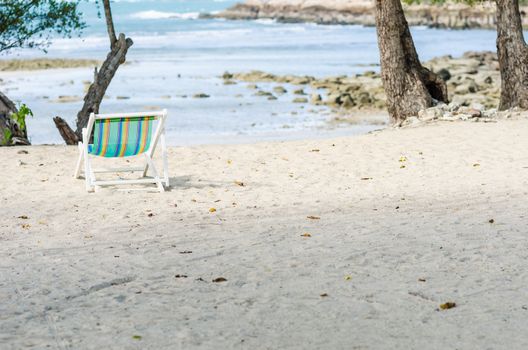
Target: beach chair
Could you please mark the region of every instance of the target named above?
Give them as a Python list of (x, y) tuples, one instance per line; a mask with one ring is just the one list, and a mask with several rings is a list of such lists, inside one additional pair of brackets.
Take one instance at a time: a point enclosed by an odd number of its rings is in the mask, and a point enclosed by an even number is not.
[[(83, 129), (83, 142), (79, 142), (79, 157), (74, 174), (75, 178), (80, 178), (82, 165), (84, 164), (84, 170), (86, 190), (91, 192), (102, 186), (122, 185), (155, 184), (160, 192), (164, 192), (164, 186), (169, 187), (167, 152), (165, 136), (165, 123), (167, 116), (167, 110), (155, 112), (127, 113), (119, 114), (91, 114), (86, 128)], [(112, 158), (135, 157), (143, 157), (144, 161), (142, 167), (131, 167), (106, 169), (93, 169), (91, 159), (96, 157)], [(125, 173), (127, 172), (141, 172), (143, 177), (135, 179), (118, 179), (105, 181), (96, 179), (95, 174), (102, 173)], [(163, 177), (160, 176), (152, 159), (159, 140), (161, 147), (163, 167)], [(93, 143), (89, 143), (93, 132)], [(152, 176), (146, 177), (149, 170)]]

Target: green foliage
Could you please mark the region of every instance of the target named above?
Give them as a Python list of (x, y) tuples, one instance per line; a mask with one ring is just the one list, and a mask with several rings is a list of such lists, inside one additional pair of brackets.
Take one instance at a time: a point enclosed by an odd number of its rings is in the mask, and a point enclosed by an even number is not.
[(25, 104), (21, 104), (18, 109), (18, 112), (16, 113), (11, 114), (11, 119), (15, 121), (21, 130), (24, 131), (26, 130), (26, 117), (29, 116), (33, 117), (33, 113), (31, 109)]
[(70, 37), (76, 32), (84, 28), (85, 24), (82, 19), (82, 13), (79, 12), (78, 5), (81, 0), (61, 1), (63, 0), (0, 0), (0, 53), (5, 52), (17, 48), (40, 48), (44, 50), (50, 44), (50, 40), (53, 34), (58, 34), (64, 37)]
[(9, 129), (5, 128), (3, 132), (4, 132), (3, 139), (2, 138), (3, 144), (0, 144), (1, 146), (5, 146), (10, 144), (11, 143), (12, 133)]

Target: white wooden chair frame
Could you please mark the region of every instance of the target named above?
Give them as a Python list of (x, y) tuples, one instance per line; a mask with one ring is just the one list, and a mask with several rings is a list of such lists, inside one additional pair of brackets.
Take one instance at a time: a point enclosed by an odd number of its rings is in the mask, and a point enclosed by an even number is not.
[[(74, 177), (77, 179), (81, 177), (81, 170), (84, 161), (84, 169), (86, 189), (88, 192), (92, 192), (101, 186), (147, 184), (156, 184), (159, 191), (164, 192), (165, 188), (170, 186), (169, 179), (166, 141), (165, 130), (165, 124), (167, 116), (167, 110), (153, 112), (148, 112), (109, 114), (91, 114), (87, 126), (82, 132), (84, 142), (79, 142), (78, 147), (80, 152), (75, 171)], [(154, 117), (159, 121), (148, 149), (144, 153), (137, 155), (137, 157), (144, 156), (145, 162), (142, 167), (112, 168), (93, 169), (90, 160), (91, 156), (88, 151), (88, 144), (96, 120), (100, 120), (118, 118)], [(142, 172), (142, 178), (126, 180), (111, 180), (107, 181), (97, 180), (95, 174), (100, 173), (117, 173), (119, 172)], [(158, 143), (160, 140), (162, 151), (163, 173), (163, 177), (160, 176), (152, 159)], [(149, 169), (151, 170), (152, 178), (146, 178)]]

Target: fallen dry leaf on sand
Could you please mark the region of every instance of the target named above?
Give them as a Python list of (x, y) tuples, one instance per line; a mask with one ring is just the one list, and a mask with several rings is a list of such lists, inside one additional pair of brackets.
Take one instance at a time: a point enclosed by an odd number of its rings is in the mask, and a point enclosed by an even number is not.
[(234, 181), (235, 184), (241, 187), (244, 187), (245, 186), (244, 182), (238, 181)]
[(363, 181), (366, 181), (374, 179), (369, 177), (368, 177), (364, 177), (360, 179)]
[(315, 216), (309, 215), (311, 216), (307, 216), (308, 219), (315, 220), (320, 220), (320, 217), (316, 216)]
[(349, 275), (345, 276), (344, 280), (345, 279), (347, 281), (352, 280), (352, 276)]
[(300, 236), (303, 237), (308, 238), (313, 236), (309, 233), (305, 233)]
[(446, 310), (454, 308), (457, 306), (455, 302), (448, 302), (444, 303), (439, 306), (441, 310)]
[(227, 280), (227, 279), (223, 277), (219, 277), (212, 280), (213, 283), (217, 283), (226, 282)]
[(210, 208), (209, 211), (211, 213), (213, 213), (217, 211), (216, 208)]

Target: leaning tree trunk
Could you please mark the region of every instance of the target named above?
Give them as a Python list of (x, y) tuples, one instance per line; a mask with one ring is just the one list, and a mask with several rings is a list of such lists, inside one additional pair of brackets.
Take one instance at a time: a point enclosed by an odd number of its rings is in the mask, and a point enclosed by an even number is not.
[(394, 124), (400, 125), (407, 117), (417, 115), (419, 110), (432, 107), (434, 100), (448, 102), (446, 83), (437, 75), (421, 65), (403, 10), (400, 0), (376, 0), (376, 19), (378, 42), (380, 51), (381, 69), (381, 75), (387, 98), (388, 111)]
[(519, 107), (523, 109), (528, 109), (528, 48), (524, 40), (521, 15), (519, 9), (519, 0), (497, 0), (497, 41), (498, 57), (500, 66), (502, 86), (499, 110), (505, 110), (515, 107)]
[(111, 82), (120, 65), (125, 63), (128, 50), (134, 43), (130, 38), (126, 38), (124, 34), (120, 34), (118, 38), (116, 37), (110, 4), (110, 0), (103, 0), (107, 30), (109, 36), (111, 49), (106, 59), (99, 70), (95, 69), (94, 81), (90, 86), (84, 99), (84, 103), (82, 108), (77, 115), (76, 124), (76, 131), (72, 130), (65, 120), (59, 117), (55, 117), (54, 121), (62, 137), (68, 145), (75, 145), (78, 141), (82, 139), (82, 129), (86, 127), (91, 113), (99, 113), (99, 108), (107, 89)]

